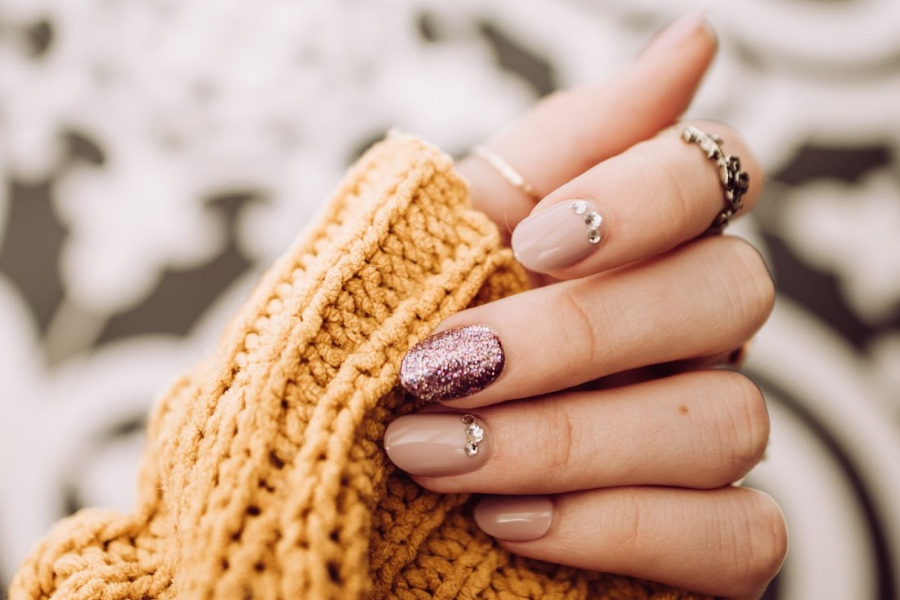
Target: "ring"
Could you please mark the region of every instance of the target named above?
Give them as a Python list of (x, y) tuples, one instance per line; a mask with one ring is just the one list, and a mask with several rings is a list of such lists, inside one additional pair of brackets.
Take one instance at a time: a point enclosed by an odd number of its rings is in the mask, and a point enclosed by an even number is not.
[(476, 421), (476, 417), (470, 414), (467, 414), (462, 417), (462, 422), (466, 427), (465, 431), (466, 443), (464, 448), (467, 456), (472, 457), (476, 456), (479, 451), (479, 444), (484, 438), (484, 430)]
[(501, 156), (483, 146), (477, 146), (472, 150), (472, 154), (480, 158), (509, 183), (535, 201), (542, 199), (535, 191), (532, 185)]
[(743, 207), (742, 196), (747, 192), (749, 185), (749, 177), (747, 173), (741, 170), (740, 158), (726, 155), (721, 147), (722, 139), (714, 134), (709, 134), (693, 126), (686, 126), (682, 129), (681, 138), (687, 143), (696, 143), (718, 167), (720, 180), (723, 188), (726, 207), (720, 211), (706, 231), (704, 235), (719, 234), (726, 228), (730, 221)]

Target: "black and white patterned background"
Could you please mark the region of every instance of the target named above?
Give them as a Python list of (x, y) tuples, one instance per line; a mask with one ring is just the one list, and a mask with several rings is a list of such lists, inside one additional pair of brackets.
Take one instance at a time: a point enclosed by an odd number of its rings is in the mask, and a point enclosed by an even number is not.
[[(60, 517), (86, 504), (129, 509), (145, 415), (157, 393), (207, 351), (260, 272), (303, 229), (348, 164), (389, 126), (400, 125), (458, 154), (556, 88), (607, 76), (629, 60), (655, 28), (697, 5), (669, 0), (325, 1), (156, 0), (0, 0), (0, 590), (28, 549)], [(771, 180), (757, 215), (735, 228), (763, 248), (780, 288), (777, 309), (758, 339), (748, 366), (772, 404), (773, 436), (767, 460), (749, 479), (778, 498), (788, 517), (792, 545), (785, 569), (767, 595), (772, 599), (900, 599), (900, 363), (900, 3), (895, 0), (733, 0), (714, 4), (711, 19), (721, 34), (721, 54), (690, 114), (727, 120), (742, 130), (765, 164)]]

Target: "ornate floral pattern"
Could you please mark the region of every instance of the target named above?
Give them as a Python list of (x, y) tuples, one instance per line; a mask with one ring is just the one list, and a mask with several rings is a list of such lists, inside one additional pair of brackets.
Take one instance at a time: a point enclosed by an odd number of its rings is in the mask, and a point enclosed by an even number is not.
[[(388, 3), (209, 0), (112, 3), (98, 0), (5, 0), (0, 6), (0, 254), (0, 444), (0, 585), (30, 546), (60, 515), (86, 504), (125, 507), (130, 501), (143, 417), (156, 394), (207, 349), (258, 273), (298, 233), (348, 163), (391, 125), (414, 131), (451, 151), (462, 152), (554, 89), (607, 76), (634, 54), (652, 30), (689, 7), (660, 0), (590, 2), (539, 0), (531, 3), (415, 0)], [(747, 363), (771, 400), (774, 432), (769, 458), (748, 480), (778, 497), (793, 528), (791, 556), (769, 597), (794, 600), (831, 597), (894, 600), (900, 588), (900, 376), (900, 111), (895, 110), (900, 91), (900, 2), (851, 0), (839, 3), (732, 3), (711, 17), (721, 34), (721, 55), (691, 113), (726, 120), (741, 129), (766, 163), (771, 183), (755, 219), (733, 227), (761, 243), (780, 286), (779, 304)]]

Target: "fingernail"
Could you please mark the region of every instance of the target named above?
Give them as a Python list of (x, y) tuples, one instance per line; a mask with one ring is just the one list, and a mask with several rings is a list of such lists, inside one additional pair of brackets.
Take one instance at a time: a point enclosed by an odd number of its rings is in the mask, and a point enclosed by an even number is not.
[(484, 464), (490, 452), (490, 439), (485, 434), (485, 427), (472, 415), (435, 413), (410, 415), (398, 418), (387, 428), (384, 439), (384, 447), (389, 458), (396, 466), (410, 474), (420, 476), (448, 476), (470, 472)]
[(528, 541), (538, 539), (546, 534), (552, 522), (553, 506), (551, 499), (546, 496), (489, 496), (482, 500), (474, 509), (474, 517), (477, 524), (486, 534), (498, 539), (508, 541)]
[(410, 393), (422, 400), (430, 402), (446, 401), (465, 397), (485, 388), (499, 377), (505, 364), (505, 357), (500, 340), (494, 331), (484, 326), (469, 326), (447, 330), (429, 337), (412, 348), (403, 359), (401, 370), (401, 384)]
[(511, 243), (516, 259), (529, 270), (541, 273), (547, 273), (560, 270), (582, 261), (598, 249), (606, 234), (605, 221), (595, 205), (587, 200), (575, 200), (564, 202), (530, 216), (520, 222), (513, 233)]
[(640, 58), (656, 55), (673, 50), (702, 28), (712, 32), (707, 20), (707, 10), (703, 8), (686, 14), (676, 19), (666, 26), (655, 35), (640, 54)]

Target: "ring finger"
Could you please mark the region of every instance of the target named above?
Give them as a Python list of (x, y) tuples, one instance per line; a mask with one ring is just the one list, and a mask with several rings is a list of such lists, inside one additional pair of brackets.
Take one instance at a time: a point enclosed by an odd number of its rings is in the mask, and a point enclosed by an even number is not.
[(700, 488), (718, 488), (741, 478), (758, 462), (765, 449), (769, 431), (766, 404), (756, 385), (739, 373), (716, 370), (689, 373), (601, 392), (568, 392), (474, 411), (472, 416), (461, 412), (431, 411), (400, 417), (389, 426), (384, 439), (385, 449), (393, 463), (415, 477), (422, 486), (440, 493), (472, 492), (514, 494), (542, 494), (631, 485), (654, 485)]

